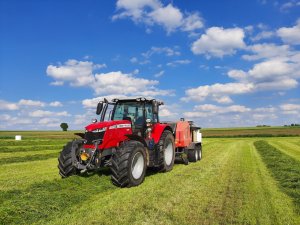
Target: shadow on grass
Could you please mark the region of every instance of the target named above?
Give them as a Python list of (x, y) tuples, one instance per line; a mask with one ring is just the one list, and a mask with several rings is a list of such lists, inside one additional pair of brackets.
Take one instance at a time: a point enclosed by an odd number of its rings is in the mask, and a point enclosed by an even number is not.
[(14, 190), (0, 193), (0, 224), (29, 224), (51, 219), (51, 217), (58, 217), (58, 216), (66, 213), (69, 208), (75, 205), (79, 206), (90, 199), (94, 198), (95, 194), (104, 194), (109, 190), (117, 189), (110, 183), (110, 178), (107, 174), (107, 171), (103, 170), (96, 173), (83, 176), (75, 176), (64, 179), (59, 179), (51, 181), (46, 181), (34, 184), (24, 190)]
[(296, 212), (300, 215), (300, 162), (287, 155), (283, 153), (279, 150), (266, 142), (261, 140), (254, 142), (255, 147), (260, 154), (263, 160), (267, 167), (270, 171), (274, 178), (279, 182), (280, 188), (282, 191), (291, 197), (295, 205)]

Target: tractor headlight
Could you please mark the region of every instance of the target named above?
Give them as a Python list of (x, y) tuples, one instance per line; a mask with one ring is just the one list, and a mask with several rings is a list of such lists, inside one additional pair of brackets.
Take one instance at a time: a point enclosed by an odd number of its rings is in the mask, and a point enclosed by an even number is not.
[(104, 128), (98, 129), (96, 129), (91, 132), (96, 133), (107, 131), (106, 130), (107, 128), (105, 126)]

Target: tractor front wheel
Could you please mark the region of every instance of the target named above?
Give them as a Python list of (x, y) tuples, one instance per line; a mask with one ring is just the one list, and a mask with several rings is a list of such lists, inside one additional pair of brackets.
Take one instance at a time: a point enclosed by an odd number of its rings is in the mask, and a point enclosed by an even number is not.
[(137, 141), (126, 141), (120, 146), (112, 156), (111, 163), (112, 161), (111, 170), (112, 174), (111, 175), (111, 179), (113, 184), (119, 187), (129, 187), (136, 186), (140, 184), (144, 181), (146, 170), (147, 162), (145, 149), (143, 144)]
[(64, 147), (60, 154), (59, 158), (58, 159), (59, 165), (58, 163), (59, 173), (63, 179), (64, 178), (80, 173), (79, 172), (79, 171), (74, 165), (76, 157), (76, 155), (78, 152), (82, 144), (82, 142), (76, 141), (71, 141), (65, 146)]

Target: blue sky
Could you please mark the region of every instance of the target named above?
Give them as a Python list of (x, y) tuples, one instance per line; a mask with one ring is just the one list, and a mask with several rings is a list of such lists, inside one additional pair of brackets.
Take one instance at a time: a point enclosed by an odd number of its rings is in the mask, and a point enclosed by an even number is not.
[(280, 125), (300, 122), (300, 0), (279, 1), (263, 0), (244, 1), (234, 0), (223, 1), (135, 0), (102, 1), (90, 0), (63, 1), (37, 0), (20, 1), (12, 0), (0, 0), (0, 129), (59, 129), (60, 122), (68, 122), (70, 129), (81, 129), (94, 118), (96, 103), (103, 98), (146, 96), (162, 100), (166, 103), (161, 109), (161, 120), (175, 120), (183, 117), (196, 121), (201, 127), (219, 127), (254, 126), (259, 124)]

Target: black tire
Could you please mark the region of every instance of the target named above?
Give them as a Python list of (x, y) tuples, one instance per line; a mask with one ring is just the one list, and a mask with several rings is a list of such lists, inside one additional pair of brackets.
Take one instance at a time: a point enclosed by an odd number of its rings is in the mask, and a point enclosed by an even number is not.
[[(140, 184), (144, 181), (146, 170), (147, 165), (147, 161), (145, 149), (143, 144), (137, 141), (126, 141), (120, 146), (112, 156), (111, 175), (111, 179), (113, 184), (119, 187), (129, 187), (136, 186)], [(143, 165), (141, 175), (135, 178), (133, 173), (135, 168), (133, 164), (137, 162), (135, 157), (143, 157)]]
[(198, 152), (198, 160), (200, 161), (202, 158), (202, 147), (200, 144), (197, 148)]
[(66, 144), (62, 150), (58, 159), (59, 165), (58, 163), (59, 173), (63, 179), (64, 178), (74, 175), (75, 175), (79, 173), (79, 171), (74, 165), (74, 164), (76, 161), (76, 155), (78, 152), (82, 144), (82, 142), (76, 141), (72, 141)]
[(196, 162), (198, 159), (198, 149), (196, 147), (193, 149), (188, 149), (188, 158), (189, 162)]
[[(172, 170), (174, 165), (175, 157), (175, 148), (174, 137), (171, 131), (167, 130), (165, 130), (162, 134), (159, 142), (160, 158), (160, 165), (159, 170), (162, 172), (167, 172)], [(167, 146), (168, 148), (169, 144), (172, 144), (172, 152), (171, 159), (169, 159), (167, 151)]]

